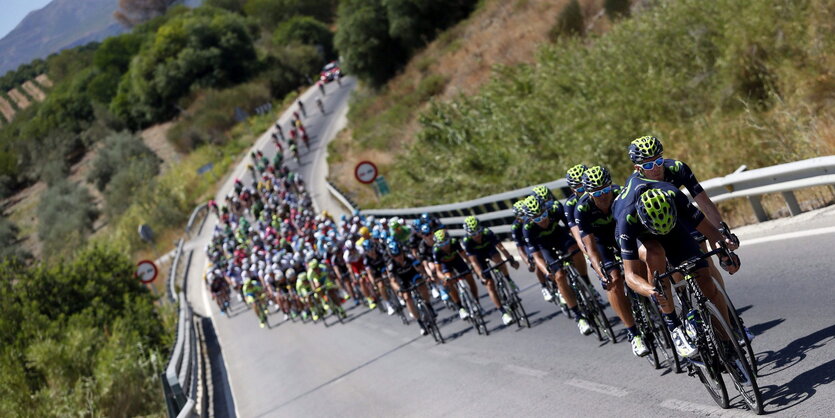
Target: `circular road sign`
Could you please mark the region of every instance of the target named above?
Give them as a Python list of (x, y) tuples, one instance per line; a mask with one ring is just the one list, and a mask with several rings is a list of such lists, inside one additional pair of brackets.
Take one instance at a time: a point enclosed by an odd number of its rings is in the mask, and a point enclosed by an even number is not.
[(370, 184), (377, 178), (378, 174), (378, 170), (375, 164), (369, 161), (363, 161), (356, 165), (355, 172), (355, 176), (358, 181), (364, 184)]
[(152, 261), (148, 260), (143, 260), (138, 263), (136, 272), (134, 276), (138, 277), (143, 284), (148, 284), (153, 282), (157, 278), (158, 274), (158, 268)]

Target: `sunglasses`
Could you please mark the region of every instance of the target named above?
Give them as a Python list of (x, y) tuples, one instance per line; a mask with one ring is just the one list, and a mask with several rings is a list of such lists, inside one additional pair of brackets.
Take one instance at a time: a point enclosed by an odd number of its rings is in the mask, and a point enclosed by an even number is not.
[(479, 228), (478, 229), (468, 233), (467, 235), (470, 236), (476, 236), (481, 234), (483, 229)]
[(646, 170), (650, 170), (654, 168), (655, 166), (659, 166), (663, 165), (664, 161), (664, 157), (660, 157), (656, 159), (656, 160), (639, 164), (640, 167)]
[(532, 218), (533, 222), (538, 223), (544, 221), (548, 216), (549, 215), (547, 210), (543, 212), (543, 213), (536, 217)]
[(583, 186), (581, 186), (577, 188), (576, 187), (575, 192), (578, 194), (583, 194), (585, 191), (585, 187)]
[(593, 197), (601, 197), (602, 195), (611, 193), (612, 189), (612, 187), (611, 186), (607, 186), (602, 189), (596, 190), (591, 192), (591, 193)]

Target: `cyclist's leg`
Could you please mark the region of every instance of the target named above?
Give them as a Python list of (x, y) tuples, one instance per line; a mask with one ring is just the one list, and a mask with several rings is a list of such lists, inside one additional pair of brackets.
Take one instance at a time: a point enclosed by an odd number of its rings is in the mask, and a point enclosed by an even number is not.
[(392, 279), (390, 284), (391, 284), (394, 290), (399, 293), (406, 303), (407, 308), (413, 318), (418, 319), (420, 318), (418, 313), (417, 308), (409, 292), (400, 292), (403, 288), (399, 280)]
[[(716, 268), (714, 261), (712, 257), (707, 260), (710, 272), (710, 276), (714, 278), (720, 285), (724, 289), (726, 289), (724, 279), (721, 273), (717, 267)], [(700, 242), (700, 248), (704, 253), (708, 252), (708, 248), (707, 241)]]
[(614, 256), (614, 251), (608, 247), (603, 245), (596, 243), (604, 268), (608, 273), (611, 281), (606, 285), (607, 296), (610, 304), (627, 329), (634, 330), (635, 323), (631, 308), (631, 302), (625, 291), (624, 286), (625, 280)]
[[(575, 295), (568, 282), (568, 279), (565, 271), (561, 265), (555, 265), (550, 267), (554, 272), (554, 282), (556, 283), (560, 293), (564, 298), (569, 309), (573, 310), (577, 307), (577, 303)], [(551, 249), (543, 248), (541, 252), (546, 264), (550, 266), (557, 259)]]
[[(646, 275), (650, 285), (654, 285), (654, 273), (664, 274), (667, 270), (667, 261), (665, 248), (658, 241), (652, 240), (641, 241), (638, 253), (639, 257), (647, 268)], [(668, 315), (676, 313), (673, 301), (673, 296), (669, 280), (663, 280), (662, 287), (666, 296), (667, 296), (665, 301), (658, 300), (662, 314)]]
[[(498, 309), (504, 313), (504, 309), (498, 294), (496, 287), (495, 279), (492, 274), (492, 272), (484, 274), (482, 282), (487, 290), (489, 296), (491, 300)], [(487, 263), (480, 259), (478, 260), (481, 265), (482, 273), (487, 269)]]

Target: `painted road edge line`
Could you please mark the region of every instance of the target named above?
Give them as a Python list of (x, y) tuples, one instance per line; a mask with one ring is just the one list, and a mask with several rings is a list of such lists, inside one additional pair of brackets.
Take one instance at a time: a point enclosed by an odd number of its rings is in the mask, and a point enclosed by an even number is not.
[(752, 414), (740, 410), (722, 409), (717, 406), (711, 406), (675, 399), (666, 399), (658, 405), (664, 408), (681, 412), (685, 412), (708, 416), (729, 417), (750, 417)]
[(630, 393), (622, 388), (584, 380), (575, 378), (566, 382), (566, 384), (579, 388), (607, 395), (618, 397), (624, 397)]
[(835, 233), (835, 227), (828, 227), (811, 230), (801, 231), (779, 234), (747, 240), (743, 238), (740, 241), (740, 246), (746, 246), (782, 240), (800, 238)]

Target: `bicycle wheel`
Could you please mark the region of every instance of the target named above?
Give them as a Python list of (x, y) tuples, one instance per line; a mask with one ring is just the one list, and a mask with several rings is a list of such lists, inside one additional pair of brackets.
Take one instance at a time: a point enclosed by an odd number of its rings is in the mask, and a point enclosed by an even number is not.
[(560, 298), (558, 288), (552, 280), (548, 280), (545, 284), (552, 296), (551, 302), (568, 318), (570, 319), (574, 316), (570, 309), (568, 309), (567, 305), (560, 302)]
[[(746, 357), (748, 353), (739, 344), (732, 332), (730, 327), (714, 304), (708, 301), (705, 304), (711, 317), (711, 323), (710, 328), (716, 327), (727, 336), (731, 336), (725, 344), (730, 344), (731, 353), (726, 352), (722, 347), (721, 342), (717, 343), (719, 357), (721, 359), (725, 369), (733, 382), (735, 387), (740, 394), (743, 400), (749, 409), (759, 415), (763, 414), (763, 403), (761, 393), (755, 376), (750, 368), (750, 364)], [(734, 361), (734, 357), (740, 360), (738, 363)], [(718, 337), (714, 332), (713, 334)]]
[(599, 341), (604, 340), (602, 327), (597, 319), (597, 315), (594, 309), (594, 302), (593, 297), (588, 291), (579, 275), (573, 267), (569, 267), (567, 271), (569, 283), (574, 291), (578, 307), (584, 316), (586, 320), (593, 329), (597, 336)]
[(718, 289), (720, 294), (724, 297), (728, 310), (730, 322), (728, 325), (731, 325), (734, 337), (738, 341), (740, 346), (747, 354), (746, 358), (749, 362), (749, 366), (755, 377), (758, 375), (758, 366), (755, 354), (754, 354), (750, 339), (745, 331), (742, 321), (738, 314), (734, 305), (725, 291), (714, 278), (714, 286)]
[(656, 336), (652, 328), (653, 324), (646, 309), (644, 301), (632, 297), (631, 302), (633, 317), (645, 343), (650, 352), (649, 354), (645, 356), (651, 366), (655, 369), (660, 369), (661, 365), (657, 347), (658, 343)]
[(575, 278), (577, 282), (583, 289), (586, 296), (587, 308), (591, 317), (589, 319), (593, 320), (601, 331), (607, 334), (608, 338), (613, 344), (617, 342), (613, 329), (603, 307), (598, 301), (590, 285), (577, 275)]
[[(721, 348), (719, 336), (715, 333), (715, 329), (710, 322), (711, 316), (710, 312), (697, 311), (697, 317), (696, 321), (701, 329), (699, 333), (700, 337), (697, 342), (699, 352), (698, 356), (701, 361), (696, 361), (692, 359), (687, 360), (691, 364), (700, 380), (716, 403), (722, 408), (725, 409), (729, 407), (729, 400), (726, 386), (720, 372), (724, 369), (718, 356), (719, 351)], [(688, 304), (684, 303), (682, 308), (689, 309)], [(686, 302), (683, 297), (682, 302)]]

